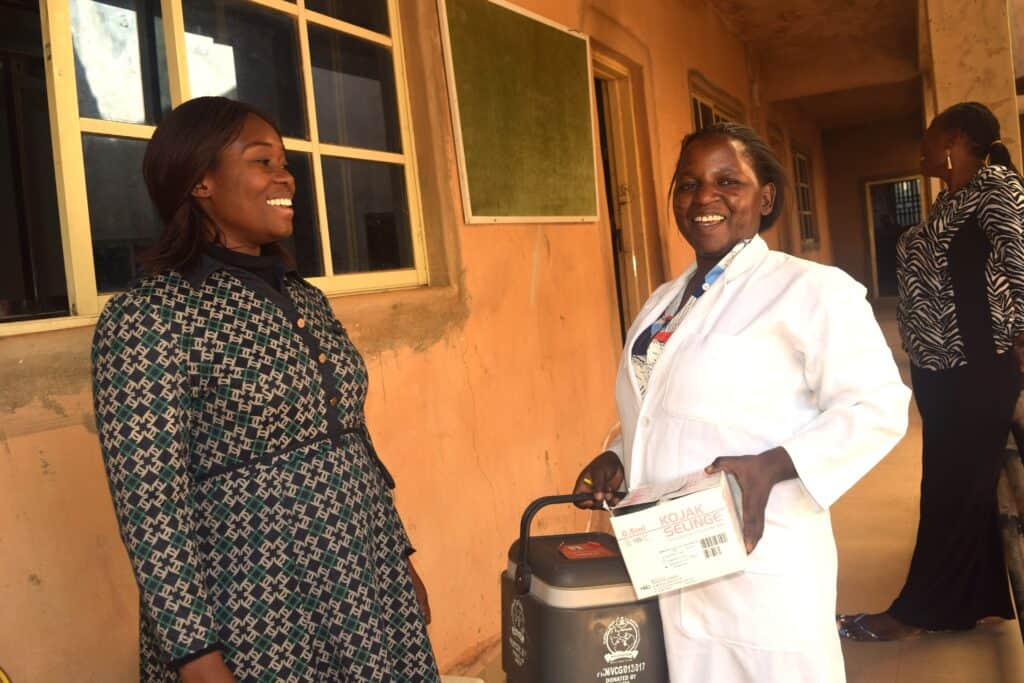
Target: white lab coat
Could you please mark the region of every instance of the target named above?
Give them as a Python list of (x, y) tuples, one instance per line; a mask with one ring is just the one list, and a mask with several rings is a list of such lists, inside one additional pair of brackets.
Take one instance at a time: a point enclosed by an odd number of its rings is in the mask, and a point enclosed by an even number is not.
[(618, 372), (615, 393), (622, 434), (611, 447), (621, 456), (629, 485), (667, 480), (703, 468), (719, 456), (751, 455), (782, 445), (790, 455), (800, 478), (775, 485), (768, 501), (764, 534), (742, 573), (662, 596), (660, 603), (672, 683), (793, 682), (823, 683), (846, 680), (835, 622), (837, 560), (828, 507), (888, 453), (906, 431), (910, 391), (902, 384), (896, 365), (859, 284), (839, 270), (769, 250), (762, 238), (756, 236), (693, 307), (668, 341), (641, 400), (628, 354), (636, 337), (658, 317), (694, 270), (656, 289), (632, 324)]

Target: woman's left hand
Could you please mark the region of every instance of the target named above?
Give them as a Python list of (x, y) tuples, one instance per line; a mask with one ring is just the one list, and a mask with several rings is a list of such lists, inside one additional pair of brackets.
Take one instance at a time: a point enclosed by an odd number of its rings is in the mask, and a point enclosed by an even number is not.
[(425, 623), (429, 625), (431, 622), (431, 612), (426, 588), (424, 584), (413, 566), (411, 559), (407, 558), (408, 565), (415, 593), (423, 614)]
[(783, 448), (777, 447), (757, 455), (718, 457), (705, 469), (705, 473), (712, 474), (721, 471), (731, 474), (735, 477), (742, 493), (743, 536), (746, 549), (749, 555), (753, 551), (763, 534), (765, 521), (765, 511), (771, 490), (776, 483), (797, 477), (797, 473), (789, 455)]

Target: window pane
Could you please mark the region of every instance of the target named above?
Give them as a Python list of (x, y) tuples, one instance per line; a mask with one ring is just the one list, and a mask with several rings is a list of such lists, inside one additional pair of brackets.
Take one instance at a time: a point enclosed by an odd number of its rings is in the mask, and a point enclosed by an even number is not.
[(137, 261), (140, 252), (155, 243), (161, 231), (160, 220), (146, 192), (141, 169), (143, 156), (147, 140), (117, 138), (87, 134), (82, 136), (86, 178), (86, 186), (98, 292), (122, 291), (141, 273)]
[(70, 0), (70, 7), (79, 109), (81, 116), (134, 123), (156, 124), (170, 108), (170, 102), (160, 6), (159, 0)]
[(713, 121), (713, 112), (710, 106), (702, 102), (700, 104), (702, 128), (712, 125)]
[(386, 0), (306, 0), (305, 8), (384, 34), (389, 34), (389, 26)]
[(300, 274), (306, 277), (320, 276), (324, 274), (321, 252), (321, 244), (313, 192), (312, 165), (310, 155), (299, 152), (287, 152), (286, 156), (289, 169), (295, 179), (296, 193), (293, 199), (294, 216), (293, 221), (293, 236), (282, 244), (295, 258), (297, 268)]
[(808, 186), (802, 185), (799, 187), (800, 209), (804, 211), (811, 211), (811, 200)]
[(192, 96), (223, 96), (243, 101), (259, 108), (276, 123), (286, 137), (308, 138), (301, 73), (299, 63), (296, 21), (287, 15), (239, 0), (183, 0), (185, 39)]
[(323, 157), (323, 168), (334, 273), (346, 273), (409, 268), (413, 266), (413, 259), (404, 173), (404, 169), (399, 165), (340, 158)]
[(65, 315), (69, 312), (62, 249), (61, 232), (58, 213), (39, 13), (38, 7), (5, 5), (0, 10), (0, 19), (6, 28), (0, 36), (0, 245), (0, 322)]
[(309, 37), (319, 138), (324, 142), (371, 149), (401, 152), (401, 143), (397, 112), (396, 91), (392, 58), (390, 50), (363, 40), (310, 24)]
[(797, 155), (795, 158), (796, 163), (797, 181), (805, 184), (809, 183), (809, 176), (806, 159), (801, 155)]
[(701, 121), (700, 106), (698, 100), (695, 98), (691, 98), (691, 102), (693, 111), (693, 122), (695, 131), (702, 129)]

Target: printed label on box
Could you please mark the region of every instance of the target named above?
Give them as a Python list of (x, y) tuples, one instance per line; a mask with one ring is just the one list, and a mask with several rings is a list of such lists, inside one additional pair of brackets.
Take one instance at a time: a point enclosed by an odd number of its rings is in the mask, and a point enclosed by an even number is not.
[[(638, 598), (642, 599), (700, 583), (742, 570), (746, 560), (736, 497), (724, 472), (708, 475), (700, 473), (661, 485), (639, 487), (628, 494), (615, 509), (611, 520), (625, 563)], [(632, 511), (633, 506), (656, 503), (652, 506)]]

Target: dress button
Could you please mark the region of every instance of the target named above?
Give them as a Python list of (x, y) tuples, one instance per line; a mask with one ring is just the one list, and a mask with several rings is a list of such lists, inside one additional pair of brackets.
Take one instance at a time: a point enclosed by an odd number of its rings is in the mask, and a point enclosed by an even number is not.
[(299, 329), (303, 329), (306, 325), (306, 321), (302, 318), (301, 317), (296, 320), (295, 324)]
[(325, 353), (320, 353), (317, 358), (318, 362), (318, 363), (323, 364), (327, 361), (327, 357)]
[(331, 406), (335, 406), (338, 404), (339, 400), (338, 396), (336, 395), (329, 399), (329, 403)]

